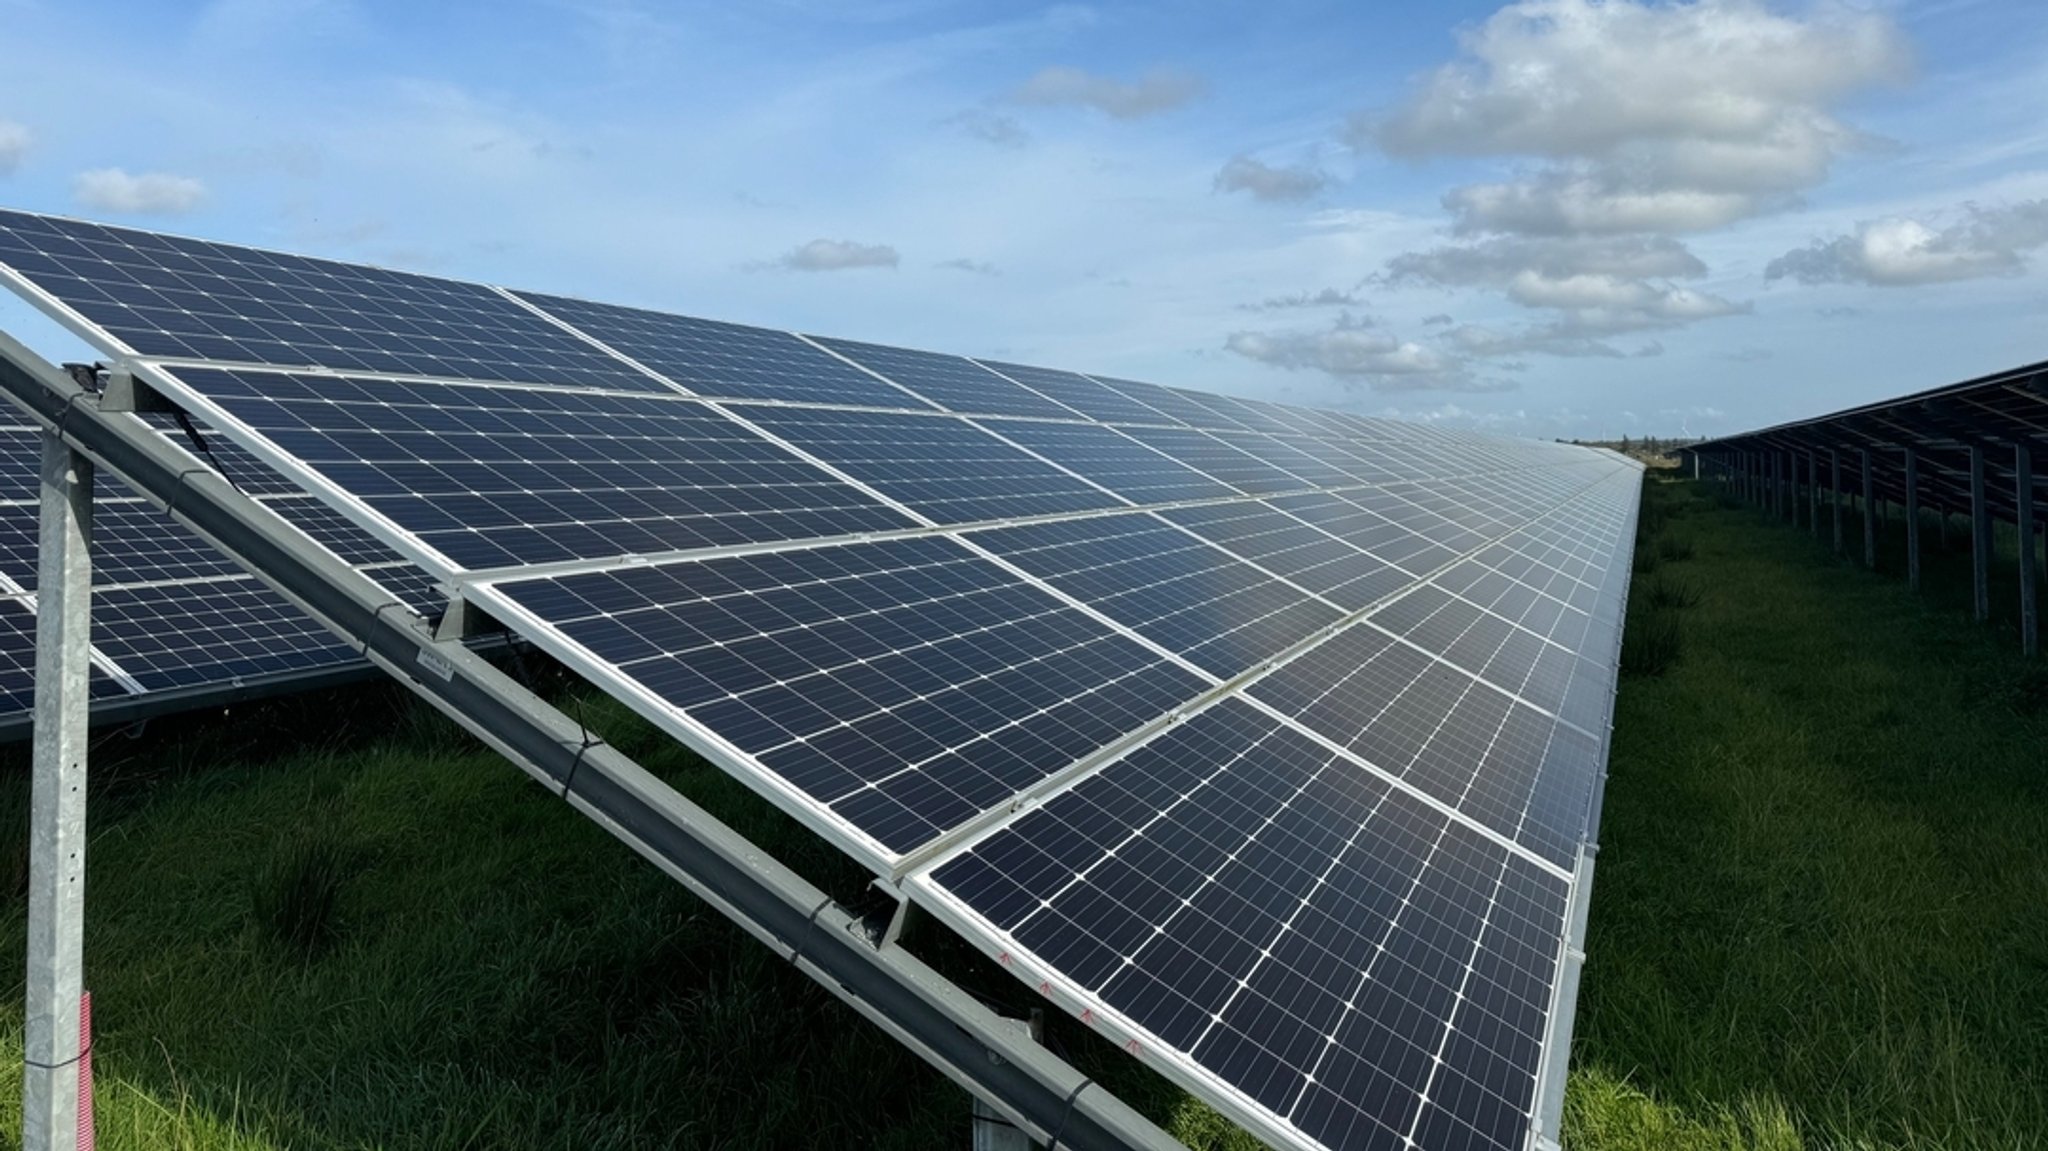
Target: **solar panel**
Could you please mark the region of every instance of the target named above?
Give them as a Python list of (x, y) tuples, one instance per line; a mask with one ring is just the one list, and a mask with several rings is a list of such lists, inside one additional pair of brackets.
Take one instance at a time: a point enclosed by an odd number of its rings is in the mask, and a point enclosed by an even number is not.
[[(1612, 455), (1008, 364), (810, 337), (548, 296), (399, 279), (386, 300), (353, 308), (342, 331), (388, 332), (415, 307), (439, 321), (487, 295), (570, 341), (578, 355), (506, 354), (463, 379), (412, 369), (297, 371), (308, 352), (287, 342), (183, 350), (142, 354), (135, 369), (202, 418), (228, 467), (283, 484), (262, 498), (349, 557), (413, 590), (422, 567), (816, 829), (1060, 1005), (1279, 1146), (1524, 1148), (1534, 1122), (1539, 1075), (1562, 1060), (1552, 998), (1605, 755), (1638, 470)], [(72, 308), (83, 331), (131, 321), (94, 294), (101, 268), (158, 248), (128, 235), (72, 237), (78, 226), (12, 217), (0, 265)], [(157, 649), (133, 641), (116, 654), (151, 676), (183, 675), (174, 601), (135, 593), (109, 618), (148, 618)], [(319, 265), (325, 307), (384, 282), (369, 271)], [(270, 306), (249, 291), (194, 315)], [(234, 360), (279, 346), (302, 358), (260, 366)], [(133, 334), (187, 338), (154, 313)], [(262, 255), (224, 248), (235, 268), (271, 268)], [(248, 611), (252, 631), (291, 623)]]
[[(1106, 1015), (1138, 1047), (1183, 1051), (1211, 1086), (1273, 1116), (1277, 1129), (1327, 1147), (1398, 1147), (1455, 1119), (1471, 1130), (1463, 1145), (1520, 1147), (1558, 957), (1554, 925), (1565, 909), (1568, 884), (1252, 706), (1233, 700), (1204, 712), (920, 877), (934, 897), (1003, 942), (1012, 969)], [(1461, 1145), (1434, 1133), (1430, 1147)]]
[(810, 815), (842, 826), (884, 869), (915, 847), (1007, 801), (1130, 731), (1162, 717), (1205, 686), (1202, 679), (952, 540), (927, 537), (503, 582), (492, 589), (500, 618), (538, 620), (575, 647), (558, 652), (656, 695), (663, 706), (752, 757), (782, 786), (804, 797)]
[(426, 559), (446, 570), (489, 568), (902, 528), (914, 522), (747, 430), (702, 403), (676, 396), (597, 394), (551, 389), (186, 368), (179, 374), (238, 423), (265, 436), (283, 454), (347, 491), (405, 533)]
[(0, 261), (119, 344), (106, 350), (148, 356), (499, 380), (546, 378), (565, 385), (664, 391), (660, 384), (488, 288), (478, 285), (0, 209)]
[(955, 413), (1073, 419), (1076, 412), (972, 361), (961, 357), (814, 336), (814, 342), (878, 374), (935, 406)]
[(1229, 679), (1342, 618), (1342, 611), (1150, 515), (1138, 514), (1051, 522), (975, 533), (969, 539), (1222, 679)]
[[(703, 396), (925, 409), (926, 405), (907, 392), (850, 365), (791, 333), (520, 291), (514, 295), (581, 330), (675, 384)], [(554, 383), (553, 376), (542, 373), (523, 378)]]
[(1083, 479), (1043, 461), (961, 419), (903, 413), (820, 409), (743, 407), (738, 413), (773, 435), (846, 474), (912, 512), (938, 523), (961, 523), (1067, 513), (1125, 506), (1122, 500)]
[(1131, 399), (1115, 389), (1077, 373), (992, 360), (977, 360), (980, 364), (1092, 420), (1115, 424), (1174, 424), (1178, 422), (1163, 412)]

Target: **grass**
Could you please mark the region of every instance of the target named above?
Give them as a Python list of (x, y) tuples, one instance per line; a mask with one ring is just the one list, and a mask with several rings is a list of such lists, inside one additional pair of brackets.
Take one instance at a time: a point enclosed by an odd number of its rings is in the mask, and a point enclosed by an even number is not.
[[(1679, 648), (1656, 674), (1625, 674), (1620, 691), (1566, 1118), (1566, 1146), (1588, 1149), (2006, 1149), (2044, 1146), (2048, 1123), (2048, 708), (2048, 676), (2020, 661), (2009, 633), (1968, 622), (1967, 556), (1930, 555), (1925, 596), (1834, 557), (1827, 543), (1720, 502), (1691, 485), (1653, 479), (1646, 492), (1645, 548), (1661, 555), (1659, 575), (1636, 583), (1626, 638), (1675, 629)], [(1678, 609), (1668, 581), (1680, 570), (1698, 601)], [(1656, 541), (1682, 532), (1690, 558), (1677, 562)]]
[[(950, 1084), (589, 823), (395, 689), (370, 687), (155, 723), (141, 738), (99, 735), (93, 762), (87, 973), (95, 993), (101, 1146), (222, 1151), (364, 1148), (964, 1147), (969, 1104)], [(2009, 1148), (2038, 1146), (2048, 1118), (2040, 1076), (2048, 1061), (2048, 674), (2021, 666), (2007, 635), (1958, 615), (1952, 556), (1929, 563), (1927, 597), (1838, 561), (1813, 541), (1682, 484), (1651, 486), (1627, 638), (1672, 637), (1622, 681), (1566, 1124), (1573, 1151)], [(568, 709), (824, 888), (849, 898), (863, 887), (860, 869), (608, 702), (540, 684)], [(1055, 1018), (1051, 1044), (1197, 1149), (1251, 1151), (1252, 1142), (1207, 1109)], [(21, 954), (24, 907), (25, 756), (0, 754), (0, 944)], [(929, 924), (911, 938), (921, 955), (1014, 1014), (1037, 998)], [(0, 1142), (19, 1127), (20, 983), (13, 966), (1, 977)]]

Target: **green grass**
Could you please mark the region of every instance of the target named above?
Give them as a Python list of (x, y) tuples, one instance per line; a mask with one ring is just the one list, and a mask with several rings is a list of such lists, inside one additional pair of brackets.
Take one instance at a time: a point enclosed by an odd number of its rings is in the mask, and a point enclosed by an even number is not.
[[(1834, 557), (1825, 542), (1709, 498), (1691, 485), (1652, 480), (1646, 495), (1646, 547), (1681, 532), (1691, 555), (1638, 579), (1627, 631), (1677, 628), (1681, 650), (1653, 675), (1625, 674), (1620, 690), (1567, 1112), (1567, 1145), (1583, 1149), (2014, 1148), (2042, 1146), (2048, 1129), (2048, 719), (2042, 673), (2022, 664), (2010, 634), (1968, 622), (1967, 557), (1931, 556), (1925, 597)], [(1683, 611), (1659, 604), (1658, 583), (1682, 575), (1699, 599)]]
[[(155, 723), (139, 738), (100, 734), (93, 759), (87, 974), (95, 993), (101, 1146), (111, 1149), (956, 1147), (968, 1144), (967, 1103), (959, 1091), (594, 826), (395, 689), (370, 687)], [(1628, 637), (1675, 636), (1623, 678), (1567, 1117), (1573, 1151), (2031, 1147), (2048, 1127), (2048, 792), (2048, 674), (2022, 668), (2007, 634), (1959, 617), (1953, 555), (1930, 563), (1927, 598), (1835, 559), (1811, 540), (1678, 484), (1651, 490)], [(829, 891), (850, 899), (865, 885), (861, 870), (648, 727), (553, 680), (538, 685), (634, 756)], [(1198, 1149), (1251, 1151), (1249, 1138), (1066, 1020), (1054, 1019), (1050, 1043)], [(23, 946), (26, 754), (0, 753), (0, 942), (16, 957)], [(1037, 998), (928, 923), (910, 941), (930, 961), (1014, 1015)], [(19, 1127), (19, 965), (0, 974), (0, 1142)]]

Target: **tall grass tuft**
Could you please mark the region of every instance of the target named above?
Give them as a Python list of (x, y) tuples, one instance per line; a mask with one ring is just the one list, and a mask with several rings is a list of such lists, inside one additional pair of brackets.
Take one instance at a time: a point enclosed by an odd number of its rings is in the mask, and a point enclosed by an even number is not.
[(1629, 622), (1624, 633), (1620, 655), (1620, 673), (1625, 676), (1650, 677), (1661, 676), (1678, 662), (1683, 650), (1683, 635), (1677, 616), (1667, 611), (1653, 611)]
[(1660, 574), (1648, 587), (1648, 601), (1652, 609), (1687, 609), (1698, 606), (1703, 594), (1696, 585), (1681, 578)]
[(300, 833), (284, 844), (255, 878), (251, 895), (253, 917), (260, 931), (294, 955), (307, 961), (328, 952), (340, 936), (339, 904), (351, 867), (350, 851), (329, 832), (318, 828)]

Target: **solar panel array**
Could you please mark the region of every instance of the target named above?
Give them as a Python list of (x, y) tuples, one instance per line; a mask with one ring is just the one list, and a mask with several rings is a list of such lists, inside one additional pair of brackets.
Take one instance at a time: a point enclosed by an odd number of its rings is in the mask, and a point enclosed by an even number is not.
[[(367, 665), (346, 644), (112, 476), (97, 477), (93, 524), (92, 698), (110, 704), (174, 690), (196, 703), (212, 689), (243, 691)], [(41, 432), (26, 423), (0, 424), (0, 635), (0, 721), (25, 714), (33, 705)], [(226, 441), (201, 432), (206, 447), (227, 476), (300, 530), (387, 587), (414, 612), (433, 606), (438, 598), (417, 568)], [(188, 442), (167, 423), (162, 432)]]
[(0, 274), (300, 489), (719, 763), (946, 920), (1027, 983), (1276, 1143), (1306, 1147), (1523, 1147), (1529, 1138), (1578, 863), (1602, 774), (1639, 470), (1615, 456), (1032, 367), (808, 337), (13, 213), (0, 213)]

